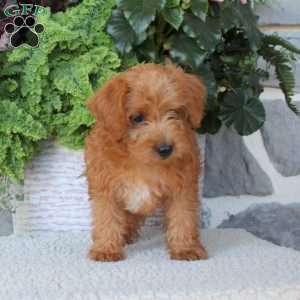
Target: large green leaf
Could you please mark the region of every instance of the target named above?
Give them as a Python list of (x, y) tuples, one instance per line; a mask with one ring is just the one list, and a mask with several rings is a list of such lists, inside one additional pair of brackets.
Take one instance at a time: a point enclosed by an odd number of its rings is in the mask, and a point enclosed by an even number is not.
[[(107, 32), (111, 35), (114, 42), (119, 51), (123, 54), (125, 53), (129, 53), (132, 49), (134, 43), (138, 40), (137, 35), (132, 28), (124, 16), (124, 14), (119, 10), (114, 10), (110, 19), (107, 25)], [(140, 40), (142, 40), (144, 36), (140, 35), (141, 36)]]
[(231, 29), (236, 26), (243, 29), (248, 39), (251, 49), (256, 51), (260, 46), (262, 37), (257, 25), (257, 17), (254, 13), (249, 0), (247, 4), (241, 4), (240, 0), (235, 0), (233, 1), (226, 1), (220, 6), (220, 20), (223, 32), (225, 32)]
[(206, 64), (203, 64), (198, 68), (195, 71), (200, 77), (204, 83), (207, 89), (208, 98), (209, 97), (216, 97), (217, 91), (217, 83), (213, 72), (209, 63), (204, 63)]
[(226, 32), (231, 29), (238, 25), (239, 25), (239, 21), (235, 14), (235, 10), (231, 7), (227, 7), (221, 11), (220, 18), (220, 20), (222, 28), (223, 31)]
[(154, 41), (153, 38), (149, 38), (145, 41), (139, 46), (137, 51), (138, 51), (139, 56), (141, 56), (141, 60), (144, 61), (144, 60), (154, 62), (159, 63), (159, 58), (160, 58)]
[(171, 49), (170, 54), (171, 56), (174, 60), (179, 62), (194, 69), (198, 68), (202, 63), (205, 57), (206, 53), (205, 51), (200, 49), (197, 44), (195, 40), (187, 36), (183, 33), (180, 33), (173, 36), (170, 41), (172, 46)]
[(261, 128), (265, 121), (266, 116), (264, 107), (260, 100), (256, 98), (252, 97), (251, 93), (242, 89), (240, 89), (233, 92), (227, 92), (221, 104), (220, 115), (221, 120), (225, 123), (227, 127), (233, 126), (239, 134), (244, 136), (249, 135)]
[(164, 8), (163, 13), (162, 11), (165, 20), (170, 24), (177, 30), (178, 30), (182, 23), (184, 18), (183, 15), (183, 10), (182, 10), (179, 8), (166, 8), (168, 7)]
[(206, 134), (204, 133), (212, 134), (216, 134), (219, 130), (221, 127), (222, 123), (220, 119), (218, 117), (217, 112), (213, 111), (207, 111), (203, 120), (202, 119), (201, 127), (198, 129), (196, 130), (201, 134)]
[(245, 31), (247, 35), (247, 37), (249, 41), (250, 46), (253, 50), (257, 50), (260, 47), (261, 43), (262, 33), (258, 30), (257, 25), (257, 18), (254, 14), (252, 9), (250, 3), (246, 5), (241, 4), (238, 0), (237, 3), (234, 7), (234, 13), (236, 18), (238, 18), (239, 22)]
[(167, 0), (166, 5), (167, 8), (171, 8), (178, 7), (180, 5), (181, 1), (182, 0)]
[(157, 11), (161, 11), (164, 7), (166, 3), (166, 0), (116, 0), (117, 4), (119, 8), (123, 10), (126, 18), (129, 22), (135, 32), (139, 34), (145, 31), (151, 22), (154, 21)]
[(207, 15), (209, 4), (208, 5), (208, 0), (192, 0), (191, 3), (191, 10), (195, 16), (196, 16), (202, 20), (203, 21), (205, 21)]
[(210, 26), (209, 22), (204, 22), (197, 17), (195, 16), (191, 13), (186, 13), (184, 18), (183, 29), (186, 34), (190, 37), (196, 40), (199, 47), (209, 52), (214, 52), (215, 48), (219, 42), (221, 37), (221, 34), (217, 27)]

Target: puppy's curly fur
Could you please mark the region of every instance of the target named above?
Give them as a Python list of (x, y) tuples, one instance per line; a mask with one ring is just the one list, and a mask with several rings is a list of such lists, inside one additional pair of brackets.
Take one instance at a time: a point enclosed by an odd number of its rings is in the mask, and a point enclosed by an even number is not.
[(135, 67), (110, 79), (86, 104), (96, 118), (96, 123), (86, 140), (86, 159), (88, 183), (93, 215), (93, 229), (92, 233), (93, 243), (88, 256), (93, 260), (102, 261), (116, 261), (124, 258), (123, 247), (137, 238), (139, 228), (145, 217), (154, 212), (157, 207), (162, 206), (165, 212), (166, 242), (172, 259), (184, 260), (207, 259), (207, 252), (200, 242), (198, 234), (198, 178), (200, 170), (199, 155), (194, 128), (198, 127), (203, 116), (206, 90), (200, 80), (195, 76), (187, 74), (181, 69), (171, 64), (164, 65), (146, 64)]

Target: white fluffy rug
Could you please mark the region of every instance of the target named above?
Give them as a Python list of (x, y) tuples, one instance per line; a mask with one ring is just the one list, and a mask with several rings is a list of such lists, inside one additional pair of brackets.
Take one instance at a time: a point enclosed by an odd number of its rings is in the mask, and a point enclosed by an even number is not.
[(206, 261), (192, 262), (181, 262), (169, 260), (163, 241), (163, 233), (153, 230), (144, 233), (143, 238), (136, 244), (126, 248), (127, 260), (116, 263), (96, 263), (85, 259), (90, 240), (87, 232), (72, 233), (36, 233), (24, 236), (13, 236), (0, 238), (0, 299), (7, 300), (56, 300), (60, 299), (67, 300), (85, 299), (118, 300), (128, 299), (133, 300), (217, 300), (300, 300), (300, 253), (286, 248), (279, 247), (258, 239), (242, 230), (207, 230), (202, 233), (203, 240), (210, 254), (210, 259)]

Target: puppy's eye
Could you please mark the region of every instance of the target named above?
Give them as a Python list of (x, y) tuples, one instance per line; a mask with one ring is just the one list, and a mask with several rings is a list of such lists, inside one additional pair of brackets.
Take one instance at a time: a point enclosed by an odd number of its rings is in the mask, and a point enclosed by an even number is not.
[(130, 119), (132, 123), (137, 124), (143, 123), (145, 119), (143, 115), (144, 114), (137, 114), (132, 116), (131, 115)]

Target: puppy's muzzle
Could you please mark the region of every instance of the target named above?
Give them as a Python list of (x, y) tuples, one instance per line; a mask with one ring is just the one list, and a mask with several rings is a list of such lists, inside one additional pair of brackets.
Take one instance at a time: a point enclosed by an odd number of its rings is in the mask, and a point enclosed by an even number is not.
[(173, 150), (173, 146), (168, 144), (160, 144), (155, 146), (155, 150), (159, 155), (162, 159), (166, 159), (167, 158), (172, 154)]

